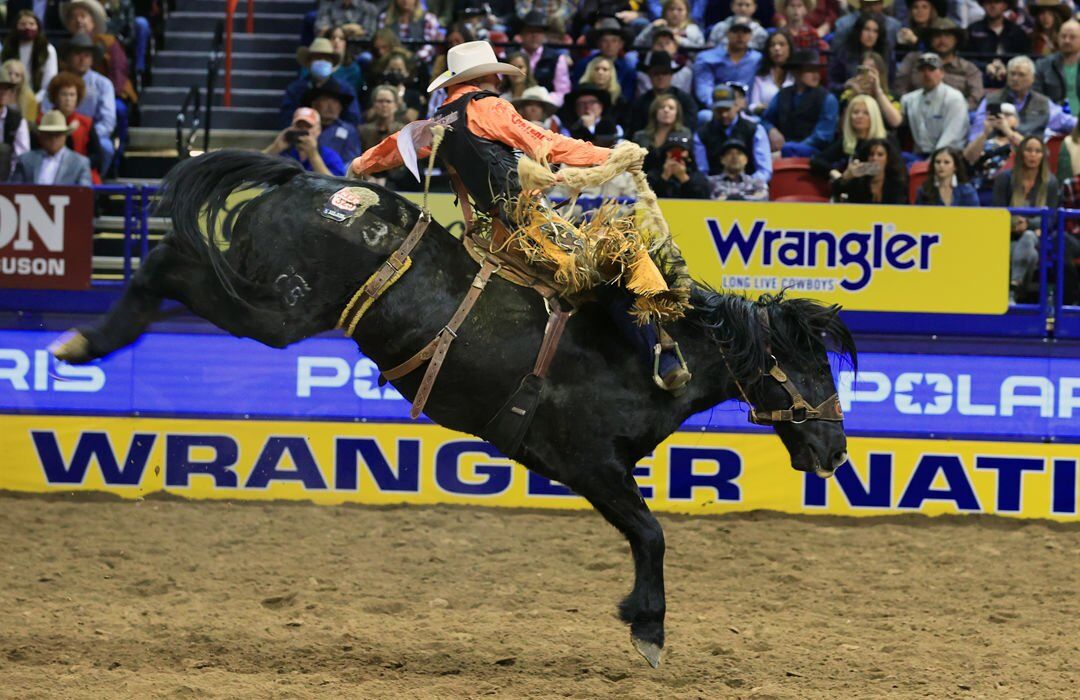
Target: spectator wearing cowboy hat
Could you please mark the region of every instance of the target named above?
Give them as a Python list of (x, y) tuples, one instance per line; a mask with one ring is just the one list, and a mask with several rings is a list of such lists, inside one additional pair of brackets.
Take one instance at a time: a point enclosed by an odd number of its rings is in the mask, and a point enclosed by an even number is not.
[[(673, 32), (668, 27), (658, 27), (653, 33), (651, 49), (641, 62), (647, 67), (649, 65), (651, 53), (658, 51), (666, 52), (673, 60), (675, 64), (672, 79), (672, 85), (688, 95), (692, 95), (694, 78), (692, 63), (685, 55), (678, 52), (678, 46)], [(653, 88), (651, 77), (647, 71), (641, 71), (639, 66), (636, 94), (640, 94)]]
[(542, 86), (535, 85), (525, 89), (521, 95), (511, 101), (518, 113), (525, 119), (550, 131), (559, 132), (561, 128), (558, 118), (554, 116), (559, 107), (551, 98), (547, 89)]
[[(81, 33), (89, 35), (101, 49), (99, 56), (100, 66), (95, 69), (107, 76), (113, 86), (115, 97), (132, 105), (138, 101), (138, 97), (131, 82), (127, 56), (122, 46), (113, 35), (107, 33), (108, 18), (103, 6), (96, 0), (71, 0), (60, 6), (61, 18), (65, 26), (73, 36)], [(118, 115), (118, 120), (127, 115)]]
[(286, 87), (279, 113), (282, 125), (291, 125), (294, 113), (301, 104), (303, 95), (307, 90), (324, 86), (328, 83), (332, 83), (332, 89), (341, 94), (348, 95), (351, 99), (342, 116), (343, 120), (355, 126), (361, 121), (355, 93), (350, 86), (334, 79), (332, 74), (336, 66), (340, 63), (341, 57), (335, 52), (329, 39), (320, 37), (313, 40), (309, 46), (297, 49), (297, 62), (308, 71)]
[(329, 81), (321, 86), (309, 88), (303, 95), (302, 104), (315, 110), (320, 115), (320, 133), (318, 137), (318, 144), (335, 152), (343, 163), (350, 163), (362, 153), (361, 142), (356, 127), (342, 120), (341, 116), (347, 106), (353, 101), (353, 97), (337, 90), (339, 83)]
[[(969, 110), (975, 110), (983, 98), (985, 93), (981, 71), (975, 64), (959, 56), (957, 52), (965, 43), (965, 31), (950, 19), (938, 19), (931, 24), (928, 31), (930, 50), (941, 58), (945, 84), (955, 88), (964, 95)], [(922, 87), (922, 75), (915, 68), (921, 54), (914, 52), (907, 55), (899, 66), (896, 78), (897, 93), (902, 95)]]
[(705, 107), (699, 114), (699, 120), (702, 124), (710, 119), (713, 95), (716, 86), (728, 82), (735, 82), (745, 85), (751, 85), (763, 56), (759, 52), (749, 47), (752, 31), (750, 21), (744, 17), (737, 17), (732, 22), (728, 32), (727, 48), (719, 47), (700, 52), (694, 62), (694, 95), (700, 104)]
[(1072, 18), (1072, 10), (1069, 4), (1060, 0), (1033, 0), (1027, 4), (1029, 12), (1034, 19), (1035, 25), (1031, 33), (1031, 53), (1037, 56), (1046, 56), (1050, 55), (1058, 50), (1059, 31), (1064, 22)]
[(611, 106), (611, 97), (608, 91), (590, 83), (582, 83), (567, 96), (566, 104), (573, 109), (576, 119), (565, 133), (570, 137), (591, 143), (599, 147), (610, 148), (623, 138), (623, 130), (607, 113)]
[(698, 127), (697, 104), (692, 96), (673, 85), (674, 70), (678, 67), (670, 54), (665, 51), (652, 51), (643, 66), (638, 68), (650, 76), (651, 87), (640, 95), (630, 106), (628, 122), (630, 133), (635, 133), (645, 127), (653, 100), (660, 95), (669, 94), (678, 100), (682, 108), (685, 126), (692, 132), (696, 132)]
[(757, 0), (731, 0), (731, 16), (713, 26), (708, 37), (708, 46), (726, 47), (728, 31), (737, 18), (742, 17), (748, 21), (751, 31), (751, 36), (749, 44), (753, 49), (761, 51), (764, 47), (769, 35), (767, 31), (753, 18), (757, 8)]
[(262, 151), (269, 155), (277, 155), (298, 161), (306, 170), (317, 174), (330, 175), (340, 177), (345, 175), (345, 165), (334, 150), (320, 145), (319, 140), (321, 132), (321, 119), (318, 112), (309, 107), (299, 107), (294, 113), (290, 126), (278, 133), (272, 143)]
[(1078, 68), (1080, 64), (1080, 22), (1069, 20), (1062, 25), (1059, 34), (1059, 47), (1057, 52), (1039, 59), (1036, 65), (1034, 89), (1044, 94), (1051, 100), (1060, 105), (1068, 104), (1073, 115), (1080, 115)]
[(821, 63), (819, 53), (813, 50), (799, 50), (794, 53), (789, 65), (795, 76), (795, 84), (781, 89), (770, 103), (762, 118), (762, 125), (767, 130), (773, 151), (780, 151), (782, 157), (812, 157), (834, 138), (838, 121), (839, 106), (836, 97), (821, 85)]
[(534, 81), (548, 91), (550, 98), (556, 105), (561, 106), (571, 89), (570, 68), (570, 58), (565, 50), (551, 48), (546, 46), (549, 27), (547, 17), (542, 11), (534, 9), (527, 12), (521, 20), (520, 37), (521, 51), (529, 61)]
[(510, 27), (516, 32), (520, 32), (529, 14), (535, 12), (544, 17), (548, 32), (551, 36), (558, 37), (565, 35), (572, 22), (579, 3), (575, 0), (515, 0), (513, 14), (509, 22)]
[(650, 185), (659, 198), (708, 199), (710, 194), (709, 182), (696, 166), (693, 157), (691, 140), (686, 135), (671, 135), (660, 149), (658, 161), (662, 165), (647, 170), (646, 175)]
[[(101, 50), (86, 33), (81, 33), (76, 35), (62, 47), (61, 53), (66, 70), (81, 78), (85, 86), (85, 95), (78, 105), (76, 111), (91, 118), (102, 150), (101, 172), (106, 173), (115, 154), (115, 146), (112, 139), (112, 135), (117, 126), (117, 105), (113, 85), (105, 76), (91, 69), (93, 62)], [(46, 112), (54, 108), (47, 95), (41, 106), (41, 111)]]
[(723, 149), (730, 140), (737, 140), (745, 145), (747, 160), (743, 167), (746, 173), (764, 182), (768, 182), (772, 175), (772, 160), (769, 137), (763, 126), (745, 117), (734, 89), (730, 86), (724, 85), (715, 88), (713, 102), (714, 118), (698, 132), (698, 164), (710, 175), (720, 175), (723, 170)]
[(630, 36), (619, 20), (613, 17), (604, 17), (597, 22), (587, 35), (587, 43), (593, 50), (585, 57), (574, 64), (571, 74), (571, 82), (576, 85), (580, 82), (586, 68), (590, 61), (598, 56), (604, 56), (613, 62), (623, 95), (634, 95), (636, 86), (635, 62), (625, 56), (624, 52), (630, 41)]
[[(988, 82), (994, 85), (1002, 85), (1006, 71), (1005, 62), (1011, 55), (1028, 54), (1031, 50), (1030, 37), (1019, 24), (1006, 18), (1006, 12), (1015, 8), (1015, 0), (980, 0), (985, 16), (967, 27), (969, 41), (967, 48), (971, 53), (982, 57), (977, 60), (983, 67)], [(999, 57), (991, 60), (984, 58), (991, 55)]]
[(72, 129), (62, 113), (53, 109), (44, 115), (37, 129), (39, 147), (20, 156), (12, 181), (28, 184), (92, 186), (92, 179), (89, 159), (67, 148), (65, 142)]
[(921, 161), (938, 149), (944, 147), (962, 149), (965, 144), (969, 126), (966, 102), (962, 94), (954, 88), (944, 83), (943, 62), (937, 54), (928, 52), (920, 55), (915, 67), (921, 74), (923, 87), (901, 97), (901, 114), (911, 133), (914, 144), (914, 151)]
[(769, 196), (769, 188), (765, 182), (746, 173), (746, 169), (752, 155), (744, 142), (738, 139), (729, 139), (719, 147), (720, 172), (708, 178), (712, 199), (732, 201), (766, 201)]
[(849, 34), (853, 29), (860, 16), (871, 15), (882, 15), (884, 19), (884, 30), (887, 42), (889, 46), (895, 47), (898, 42), (898, 34), (903, 25), (899, 20), (884, 13), (894, 5), (892, 0), (848, 0), (848, 4), (854, 11), (839, 18), (836, 22), (830, 46), (835, 50), (844, 45)]

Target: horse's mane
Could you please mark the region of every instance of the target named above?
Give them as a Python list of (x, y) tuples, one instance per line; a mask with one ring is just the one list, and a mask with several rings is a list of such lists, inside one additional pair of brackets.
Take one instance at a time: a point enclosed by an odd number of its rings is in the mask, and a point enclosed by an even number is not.
[[(857, 353), (851, 332), (840, 318), (838, 305), (826, 305), (811, 299), (786, 297), (784, 291), (774, 295), (766, 293), (756, 300), (740, 295), (721, 292), (703, 284), (694, 284), (691, 293), (692, 309), (688, 319), (705, 329), (715, 342), (721, 345), (733, 373), (738, 377), (753, 380), (769, 369), (771, 362), (769, 347), (801, 368), (811, 368), (820, 362), (821, 354), (828, 351), (838, 352), (849, 360), (853, 367), (857, 367)], [(759, 315), (759, 309), (767, 313), (771, 332), (767, 334)]]

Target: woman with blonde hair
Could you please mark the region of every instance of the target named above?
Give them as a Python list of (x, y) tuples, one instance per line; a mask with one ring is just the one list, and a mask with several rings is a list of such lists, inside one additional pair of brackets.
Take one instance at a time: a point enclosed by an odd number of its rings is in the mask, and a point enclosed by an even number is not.
[(849, 102), (841, 120), (841, 138), (832, 142), (811, 159), (811, 170), (820, 175), (826, 175), (834, 181), (842, 177), (859, 145), (863, 142), (872, 139), (885, 139), (899, 152), (900, 148), (894, 136), (888, 132), (877, 101), (869, 95), (856, 95)]
[(27, 72), (24, 64), (18, 59), (5, 60), (2, 65), (15, 85), (15, 104), (29, 124), (37, 124), (40, 106), (37, 98), (27, 82)]
[(621, 124), (628, 108), (628, 103), (623, 95), (614, 64), (610, 59), (602, 56), (596, 56), (588, 64), (578, 84), (589, 84), (599, 87), (610, 94), (610, 108), (606, 111), (609, 118), (615, 122)]

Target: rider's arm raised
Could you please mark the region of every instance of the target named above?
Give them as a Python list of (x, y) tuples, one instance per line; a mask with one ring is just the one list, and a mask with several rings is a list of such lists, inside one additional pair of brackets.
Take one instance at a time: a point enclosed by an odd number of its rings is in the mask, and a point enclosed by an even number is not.
[[(350, 171), (353, 176), (357, 176), (375, 173), (393, 169), (402, 166), (404, 162), (397, 147), (398, 132), (385, 138), (377, 145), (367, 150), (359, 157), (353, 160), (350, 166)], [(426, 160), (431, 150), (425, 147), (417, 149), (417, 157)]]

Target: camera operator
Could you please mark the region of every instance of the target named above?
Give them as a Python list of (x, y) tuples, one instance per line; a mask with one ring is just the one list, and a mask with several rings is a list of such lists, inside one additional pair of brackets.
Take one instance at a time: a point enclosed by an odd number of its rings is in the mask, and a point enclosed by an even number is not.
[(296, 160), (307, 170), (315, 173), (340, 177), (345, 175), (345, 167), (339, 156), (331, 149), (319, 145), (318, 140), (321, 130), (321, 120), (318, 112), (308, 107), (300, 107), (294, 111), (291, 125), (279, 133), (274, 140), (263, 152), (270, 155), (279, 155)]

